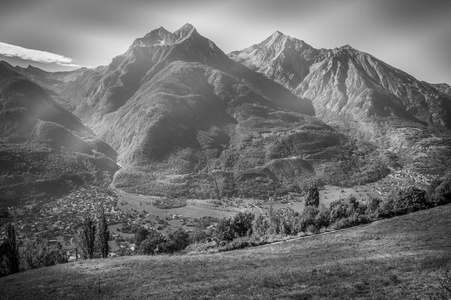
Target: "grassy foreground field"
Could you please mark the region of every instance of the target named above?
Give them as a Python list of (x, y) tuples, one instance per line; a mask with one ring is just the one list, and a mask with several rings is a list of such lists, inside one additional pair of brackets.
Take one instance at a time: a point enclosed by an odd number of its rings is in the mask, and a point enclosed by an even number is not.
[[(144, 256), (124, 257), (113, 259), (82, 261), (35, 270), (0, 278), (0, 299), (7, 299), (437, 299), (440, 290), (438, 280), (451, 265), (451, 206), (448, 205), (333, 233), (322, 234), (288, 242), (229, 252), (204, 255), (164, 256), (148, 257)], [(99, 276), (101, 293), (97, 292)]]

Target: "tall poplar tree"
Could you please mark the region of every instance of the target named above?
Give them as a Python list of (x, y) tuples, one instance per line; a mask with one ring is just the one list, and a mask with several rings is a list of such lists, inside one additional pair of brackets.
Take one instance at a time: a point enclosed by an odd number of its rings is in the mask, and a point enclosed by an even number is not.
[(99, 209), (98, 222), (98, 236), (100, 252), (102, 258), (107, 258), (109, 253), (109, 247), (108, 243), (109, 237), (109, 233), (107, 221), (105, 214), (105, 211), (103, 205), (100, 205)]
[(14, 226), (10, 223), (8, 223), (5, 228), (6, 237), (5, 237), (3, 242), (0, 246), (0, 257), (6, 270), (7, 274), (13, 274), (19, 272), (19, 262), (20, 264), (19, 249), (17, 243), (15, 230)]
[(87, 216), (83, 221), (79, 239), (79, 245), (81, 249), (82, 253), (84, 259), (94, 259), (95, 249), (96, 227), (95, 223), (94, 222), (90, 216)]

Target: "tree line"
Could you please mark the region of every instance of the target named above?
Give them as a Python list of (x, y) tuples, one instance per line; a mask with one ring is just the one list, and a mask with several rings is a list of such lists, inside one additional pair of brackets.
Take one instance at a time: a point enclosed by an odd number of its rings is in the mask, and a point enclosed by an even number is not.
[[(0, 245), (0, 276), (17, 273), (21, 271), (45, 267), (68, 262), (68, 256), (66, 251), (60, 243), (51, 243), (47, 240), (26, 240), (21, 248), (18, 244), (14, 224), (8, 223), (5, 228), (5, 237)], [(74, 247), (76, 256), (86, 259), (99, 258), (104, 258), (108, 257), (109, 251), (108, 241), (109, 235), (107, 220), (103, 206), (100, 205), (96, 220), (90, 216), (86, 216), (83, 221), (78, 235), (71, 240)]]

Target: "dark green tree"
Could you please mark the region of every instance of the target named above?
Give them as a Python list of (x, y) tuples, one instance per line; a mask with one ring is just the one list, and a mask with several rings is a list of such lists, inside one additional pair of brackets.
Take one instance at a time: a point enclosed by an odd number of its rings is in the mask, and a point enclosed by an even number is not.
[(139, 253), (141, 254), (152, 255), (156, 254), (156, 251), (159, 246), (167, 241), (166, 237), (162, 234), (155, 230), (149, 230), (146, 239), (142, 241), (140, 246), (139, 249)]
[(306, 200), (305, 201), (305, 205), (307, 206), (311, 206), (318, 207), (319, 205), (319, 194), (318, 187), (315, 185), (313, 185), (309, 187)]
[(268, 216), (266, 216), (259, 214), (261, 215), (258, 215), (255, 221), (253, 229), (253, 234), (256, 234), (262, 236), (266, 235), (269, 231), (270, 227), (270, 220)]
[(231, 218), (223, 218), (218, 224), (215, 231), (215, 235), (219, 240), (224, 241), (231, 241), (235, 238), (235, 234), (232, 226), (233, 222)]
[(91, 217), (87, 216), (83, 221), (81, 230), (79, 233), (79, 244), (82, 255), (84, 259), (93, 259), (95, 254), (95, 247), (96, 231), (96, 227), (94, 222)]
[(242, 237), (248, 235), (250, 236), (252, 233), (252, 226), (254, 218), (255, 217), (253, 213), (249, 212), (240, 212), (234, 216), (232, 224), (232, 228), (234, 232), (237, 237)]
[(315, 217), (315, 224), (314, 222), (315, 227), (318, 231), (322, 229), (320, 228), (327, 228), (330, 224), (330, 210), (323, 205), (322, 204), (319, 208), (318, 212)]
[(98, 233), (99, 247), (100, 253), (102, 258), (107, 258), (109, 253), (109, 247), (108, 242), (110, 234), (108, 228), (108, 226), (104, 208), (102, 204), (99, 209), (98, 224)]
[(139, 246), (147, 237), (149, 234), (149, 230), (142, 226), (138, 228), (134, 235), (134, 239), (135, 243)]
[(301, 214), (297, 230), (300, 232), (304, 232), (305, 233), (309, 227), (313, 228), (317, 232), (317, 228), (315, 224), (316, 222), (316, 217), (319, 211), (317, 207), (313, 206), (306, 206)]
[(182, 250), (186, 248), (189, 244), (189, 233), (182, 229), (178, 229), (177, 231), (173, 232), (171, 232), (168, 236), (167, 241), (159, 245), (158, 244), (157, 252), (160, 253), (174, 253)]
[(414, 187), (410, 187), (406, 189), (399, 191), (397, 195), (394, 200), (395, 200), (394, 205), (394, 210), (396, 214), (403, 214), (425, 209), (429, 207), (430, 205), (426, 196), (426, 192), (424, 190)]
[(14, 226), (10, 223), (8, 223), (5, 228), (6, 237), (5, 237), (3, 242), (0, 246), (0, 261), (3, 265), (7, 274), (11, 274), (18, 273), (20, 269), (19, 268), (20, 261), (19, 252), (19, 248), (17, 244), (16, 235)]
[(60, 243), (55, 245), (51, 245), (47, 240), (41, 241), (33, 241), (27, 240), (24, 245), (21, 257), (21, 262), (22, 268), (27, 270), (32, 269), (40, 268), (68, 262), (68, 258), (65, 250)]
[(431, 182), (431, 186), (429, 189), (428, 195), (431, 202), (431, 206), (443, 205), (446, 204), (451, 203), (451, 180), (450, 175), (447, 175), (444, 179), (440, 180), (435, 180), (432, 184)]

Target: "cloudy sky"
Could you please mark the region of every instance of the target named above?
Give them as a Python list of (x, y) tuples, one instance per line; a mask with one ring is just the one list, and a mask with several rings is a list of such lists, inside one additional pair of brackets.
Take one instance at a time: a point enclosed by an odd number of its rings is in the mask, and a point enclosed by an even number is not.
[(302, 40), (317, 48), (334, 48), (349, 44), (415, 76), (419, 79), (434, 83), (445, 82), (451, 85), (451, 1), (434, 0), (238, 0), (16, 0), (2, 1), (0, 12), (0, 59), (15, 64), (26, 65), (30, 64), (49, 70), (65, 70), (80, 66), (92, 67), (108, 64), (113, 57), (124, 52), (135, 39), (158, 27), (162, 26), (173, 32), (186, 23), (192, 23), (201, 34), (212, 40), (226, 53), (258, 43), (277, 30)]

